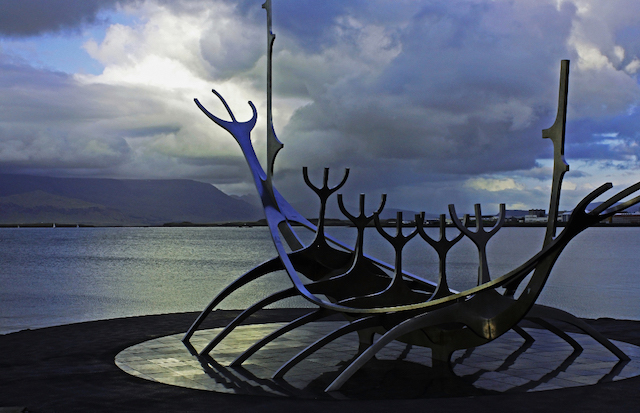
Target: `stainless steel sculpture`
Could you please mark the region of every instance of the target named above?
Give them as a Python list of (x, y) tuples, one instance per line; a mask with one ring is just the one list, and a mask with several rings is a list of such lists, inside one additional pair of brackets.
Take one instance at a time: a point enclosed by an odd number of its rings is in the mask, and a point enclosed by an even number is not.
[[(315, 186), (308, 177), (307, 168), (302, 169), (304, 180), (320, 199), (319, 224), (314, 225), (302, 216), (282, 197), (272, 183), (276, 155), (283, 146), (276, 136), (272, 121), (271, 66), (274, 35), (271, 30), (271, 0), (266, 0), (268, 61), (267, 72), (267, 156), (266, 173), (262, 168), (251, 143), (250, 134), (257, 121), (257, 111), (252, 102), (253, 117), (245, 122), (238, 122), (222, 96), (213, 90), (224, 105), (231, 119), (227, 122), (213, 115), (196, 100), (198, 107), (215, 123), (230, 133), (237, 141), (248, 163), (263, 205), (269, 229), (278, 255), (254, 268), (223, 289), (202, 312), (184, 336), (183, 342), (194, 352), (189, 340), (206, 317), (228, 296), (242, 286), (275, 271), (285, 270), (293, 286), (262, 299), (242, 312), (198, 353), (204, 357), (237, 326), (252, 314), (270, 304), (289, 297), (301, 296), (318, 307), (268, 335), (238, 356), (231, 365), (239, 366), (258, 350), (278, 337), (300, 326), (337, 313), (345, 316), (345, 325), (318, 339), (275, 371), (272, 377), (280, 378), (298, 363), (326, 344), (350, 332), (358, 332), (360, 344), (358, 356), (347, 365), (325, 391), (335, 391), (384, 346), (394, 340), (431, 348), (433, 366), (447, 368), (453, 351), (482, 345), (513, 329), (528, 341), (532, 338), (517, 325), (524, 318), (530, 319), (568, 341), (575, 349), (578, 344), (565, 333), (550, 323), (549, 319), (570, 323), (589, 334), (623, 361), (628, 357), (608, 340), (581, 320), (564, 311), (535, 304), (558, 257), (569, 242), (580, 232), (606, 218), (639, 202), (640, 196), (624, 202), (619, 202), (640, 189), (640, 183), (621, 191), (590, 211), (585, 211), (589, 203), (612, 187), (608, 182), (588, 195), (577, 205), (562, 232), (556, 236), (556, 222), (562, 179), (568, 168), (563, 157), (569, 69), (569, 61), (562, 61), (558, 111), (554, 126), (543, 131), (543, 138), (550, 138), (554, 146), (554, 171), (549, 212), (550, 217), (542, 249), (518, 268), (497, 278), (490, 278), (485, 248), (489, 240), (503, 224), (505, 208), (501, 205), (498, 223), (489, 231), (484, 230), (480, 205), (475, 206), (476, 231), (471, 231), (459, 218), (453, 205), (449, 205), (449, 214), (459, 232), (452, 240), (447, 239), (444, 214), (440, 218), (440, 238), (436, 242), (423, 229), (424, 215), (416, 215), (416, 227), (407, 235), (403, 234), (402, 215), (398, 214), (395, 236), (381, 227), (379, 216), (387, 199), (384, 195), (377, 211), (368, 216), (364, 210), (364, 195), (360, 195), (360, 213), (356, 217), (345, 208), (341, 193), (337, 199), (340, 210), (353, 223), (358, 233), (353, 249), (324, 234), (324, 223), (327, 200), (347, 181), (349, 169), (336, 187), (328, 187), (329, 170), (325, 168), (322, 186)], [(451, 290), (448, 285), (445, 265), (447, 252), (465, 235), (477, 246), (479, 257), (478, 281), (476, 287), (460, 292)], [(402, 251), (408, 240), (418, 235), (438, 253), (440, 265), (437, 284), (402, 270)], [(395, 264), (390, 266), (363, 253), (364, 228), (373, 221), (379, 233), (395, 248)], [(305, 247), (291, 224), (297, 223), (316, 233), (313, 241)], [(523, 288), (517, 288), (531, 275)], [(303, 282), (300, 273), (309, 281)], [(381, 336), (374, 342), (375, 333)]]

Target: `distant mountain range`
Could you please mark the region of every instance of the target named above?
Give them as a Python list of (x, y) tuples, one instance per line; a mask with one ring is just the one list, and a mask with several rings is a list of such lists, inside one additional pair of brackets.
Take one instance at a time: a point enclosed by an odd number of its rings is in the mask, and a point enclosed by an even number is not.
[[(235, 197), (227, 195), (212, 185), (191, 180), (138, 180), (82, 178), (60, 178), (25, 175), (0, 174), (0, 224), (37, 224), (44, 223), (92, 225), (162, 225), (168, 223), (183, 223), (204, 224), (243, 221), (254, 221), (264, 218), (263, 210), (256, 204), (260, 201), (254, 196)], [(395, 218), (398, 209), (386, 208), (381, 215), (383, 219)], [(327, 217), (345, 219), (335, 205), (327, 212)], [(521, 210), (507, 210), (507, 217), (521, 217), (529, 213)], [(402, 210), (405, 219), (410, 220), (414, 218), (415, 211)], [(427, 213), (426, 219), (436, 219), (439, 215)], [(347, 206), (350, 211), (357, 211), (357, 206)], [(591, 203), (588, 209), (592, 209), (600, 203)], [(316, 217), (317, 213), (311, 213), (310, 219)]]
[(133, 180), (78, 178), (59, 178), (23, 175), (0, 174), (0, 224), (20, 224), (43, 223), (104, 225), (159, 225), (178, 222), (205, 223), (236, 221), (250, 221), (264, 218), (261, 209), (242, 200), (227, 195), (212, 185), (190, 180)]

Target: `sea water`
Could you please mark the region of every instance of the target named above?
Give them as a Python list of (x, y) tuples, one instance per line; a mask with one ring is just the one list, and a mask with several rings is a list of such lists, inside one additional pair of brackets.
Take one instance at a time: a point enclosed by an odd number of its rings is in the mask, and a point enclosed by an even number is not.
[[(267, 227), (248, 228), (0, 228), (0, 334), (31, 328), (117, 317), (201, 310), (223, 288), (246, 271), (276, 255)], [(640, 239), (640, 228), (592, 228), (579, 235), (561, 255), (538, 302), (560, 308), (582, 317), (609, 317), (640, 320), (640, 256), (637, 252)], [(544, 228), (502, 228), (487, 245), (491, 278), (502, 275), (525, 261), (540, 249), (544, 234)], [(477, 281), (478, 253), (469, 239), (463, 239), (451, 251), (446, 265), (450, 287), (461, 290), (474, 286)], [(245, 308), (268, 294), (291, 286), (285, 272), (277, 272), (251, 283), (232, 295), (219, 306), (224, 309)], [(417, 236), (403, 250), (403, 265), (406, 270), (426, 279), (437, 281), (438, 260), (435, 252)], [(367, 229), (366, 253), (391, 263), (395, 260), (393, 248), (373, 229)], [(347, 243), (353, 243), (355, 236), (354, 228), (332, 227), (327, 232)], [(310, 306), (306, 301), (295, 297), (276, 304), (281, 307)], [(432, 236), (438, 236), (438, 229), (428, 229)], [(457, 232), (451, 228), (449, 238)], [(313, 234), (304, 237), (308, 242)]]

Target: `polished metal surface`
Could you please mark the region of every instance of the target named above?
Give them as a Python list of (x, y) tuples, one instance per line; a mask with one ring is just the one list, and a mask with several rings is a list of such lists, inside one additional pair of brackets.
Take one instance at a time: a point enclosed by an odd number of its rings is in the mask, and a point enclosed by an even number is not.
[[(621, 342), (614, 343), (632, 357), (630, 362), (622, 362), (586, 334), (569, 333), (568, 338), (577, 344), (577, 348), (548, 330), (526, 327), (526, 333), (533, 337), (528, 342), (512, 331), (481, 347), (457, 351), (452, 355), (450, 375), (433, 370), (429, 349), (394, 341), (378, 353), (376, 358), (338, 392), (324, 393), (325, 384), (339, 372), (342, 365), (349, 362), (358, 352), (357, 334), (349, 332), (313, 352), (310, 357), (296, 360), (297, 356), (313, 345), (315, 340), (341, 328), (346, 323), (335, 321), (322, 321), (306, 325), (287, 334), (263, 349), (240, 367), (232, 362), (235, 356), (261, 338), (283, 327), (283, 323), (253, 324), (239, 327), (208, 358), (193, 356), (181, 343), (179, 335), (166, 336), (137, 344), (118, 353), (114, 361), (122, 370), (139, 378), (170, 385), (214, 392), (241, 395), (255, 395), (299, 399), (400, 399), (442, 397), (463, 397), (496, 394), (527, 393), (577, 387), (622, 380), (640, 375), (640, 347)], [(193, 337), (194, 346), (200, 350), (219, 330), (200, 330)], [(286, 365), (288, 359), (299, 361), (282, 378), (273, 372)]]
[[(253, 117), (247, 122), (238, 122), (223, 97), (213, 90), (225, 107), (232, 121), (225, 121), (212, 114), (195, 99), (197, 106), (216, 124), (229, 132), (238, 142), (251, 170), (278, 256), (249, 271), (227, 287), (207, 306), (184, 336), (183, 343), (194, 350), (191, 340), (204, 319), (228, 296), (242, 286), (277, 271), (284, 271), (292, 283), (291, 287), (257, 301), (195, 352), (197, 356), (208, 360), (216, 347), (252, 314), (268, 305), (293, 296), (302, 297), (319, 308), (264, 336), (232, 362), (238, 367), (276, 339), (329, 315), (342, 314), (349, 324), (329, 332), (278, 368), (273, 377), (281, 378), (294, 366), (324, 346), (352, 332), (358, 334), (358, 353), (327, 387), (326, 391), (336, 391), (370, 360), (393, 341), (431, 348), (432, 368), (449, 369), (453, 351), (473, 348), (491, 342), (513, 329), (526, 340), (531, 337), (517, 325), (527, 317), (575, 347), (575, 341), (548, 321), (556, 319), (574, 325), (593, 337), (621, 360), (627, 360), (625, 353), (580, 320), (562, 311), (536, 305), (536, 300), (543, 288), (556, 261), (569, 242), (583, 230), (639, 202), (640, 197), (617, 203), (640, 189), (640, 182), (613, 196), (590, 212), (585, 211), (589, 204), (611, 188), (611, 184), (604, 184), (588, 195), (577, 205), (561, 233), (556, 236), (556, 223), (562, 179), (569, 167), (564, 160), (564, 146), (569, 67), (569, 61), (562, 61), (561, 68), (558, 114), (552, 127), (543, 131), (543, 137), (550, 138), (554, 146), (554, 167), (549, 219), (544, 243), (540, 251), (515, 270), (492, 279), (488, 270), (487, 244), (505, 222), (505, 205), (501, 205), (497, 221), (491, 230), (485, 231), (480, 204), (475, 207), (476, 230), (472, 231), (458, 218), (454, 205), (449, 205), (449, 214), (459, 233), (450, 242), (445, 235), (444, 215), (440, 219), (441, 236), (437, 242), (424, 233), (424, 215), (417, 215), (415, 228), (408, 228), (401, 213), (397, 214), (394, 236), (387, 232), (380, 218), (386, 199), (384, 195), (380, 206), (374, 214), (367, 216), (364, 211), (364, 194), (360, 198), (360, 216), (354, 216), (345, 209), (342, 196), (338, 194), (338, 207), (357, 229), (359, 235), (353, 248), (324, 234), (327, 201), (348, 180), (348, 168), (337, 186), (329, 187), (329, 169), (325, 168), (321, 187), (311, 183), (307, 168), (303, 168), (303, 179), (319, 198), (320, 207), (317, 226), (303, 217), (277, 192), (272, 179), (276, 154), (284, 147), (276, 137), (272, 119), (272, 53), (275, 36), (272, 32), (271, 1), (267, 0), (263, 6), (267, 13), (267, 172), (263, 170), (251, 142), (250, 134), (257, 121), (257, 112), (252, 102)], [(445, 262), (448, 250), (463, 237), (469, 238), (477, 247), (479, 260), (477, 286), (461, 292), (451, 290), (447, 283)], [(404, 245), (418, 235), (439, 255), (440, 267), (437, 285), (401, 269)], [(373, 221), (380, 235), (395, 249), (395, 262), (391, 266), (363, 253), (363, 230)], [(296, 232), (301, 227), (316, 232), (313, 241), (305, 246)]]

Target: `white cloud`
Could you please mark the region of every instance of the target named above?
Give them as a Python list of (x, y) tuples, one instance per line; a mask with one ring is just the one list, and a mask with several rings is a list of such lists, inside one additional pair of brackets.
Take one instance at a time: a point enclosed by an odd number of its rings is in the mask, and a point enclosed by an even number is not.
[(594, 1), (574, 0), (578, 11), (577, 16), (573, 19), (571, 33), (567, 44), (576, 52), (577, 60), (571, 83), (580, 82), (580, 88), (572, 94), (572, 105), (574, 116), (589, 117), (610, 116), (636, 104), (640, 99), (640, 92), (635, 74), (640, 64), (634, 63), (640, 55), (640, 44), (631, 36), (622, 34), (626, 28), (634, 27), (637, 29), (638, 21), (637, 2), (633, 0)]
[(465, 185), (470, 188), (478, 190), (493, 192), (503, 191), (508, 190), (516, 190), (520, 191), (524, 189), (524, 186), (511, 178), (496, 179), (488, 178), (474, 178), (466, 181)]
[(506, 209), (511, 210), (525, 210), (530, 209), (528, 205), (521, 203), (513, 203), (515, 204), (510, 204), (506, 205)]
[(635, 75), (640, 67), (640, 59), (636, 58), (629, 63), (628, 63), (624, 70), (629, 74), (631, 75)]

